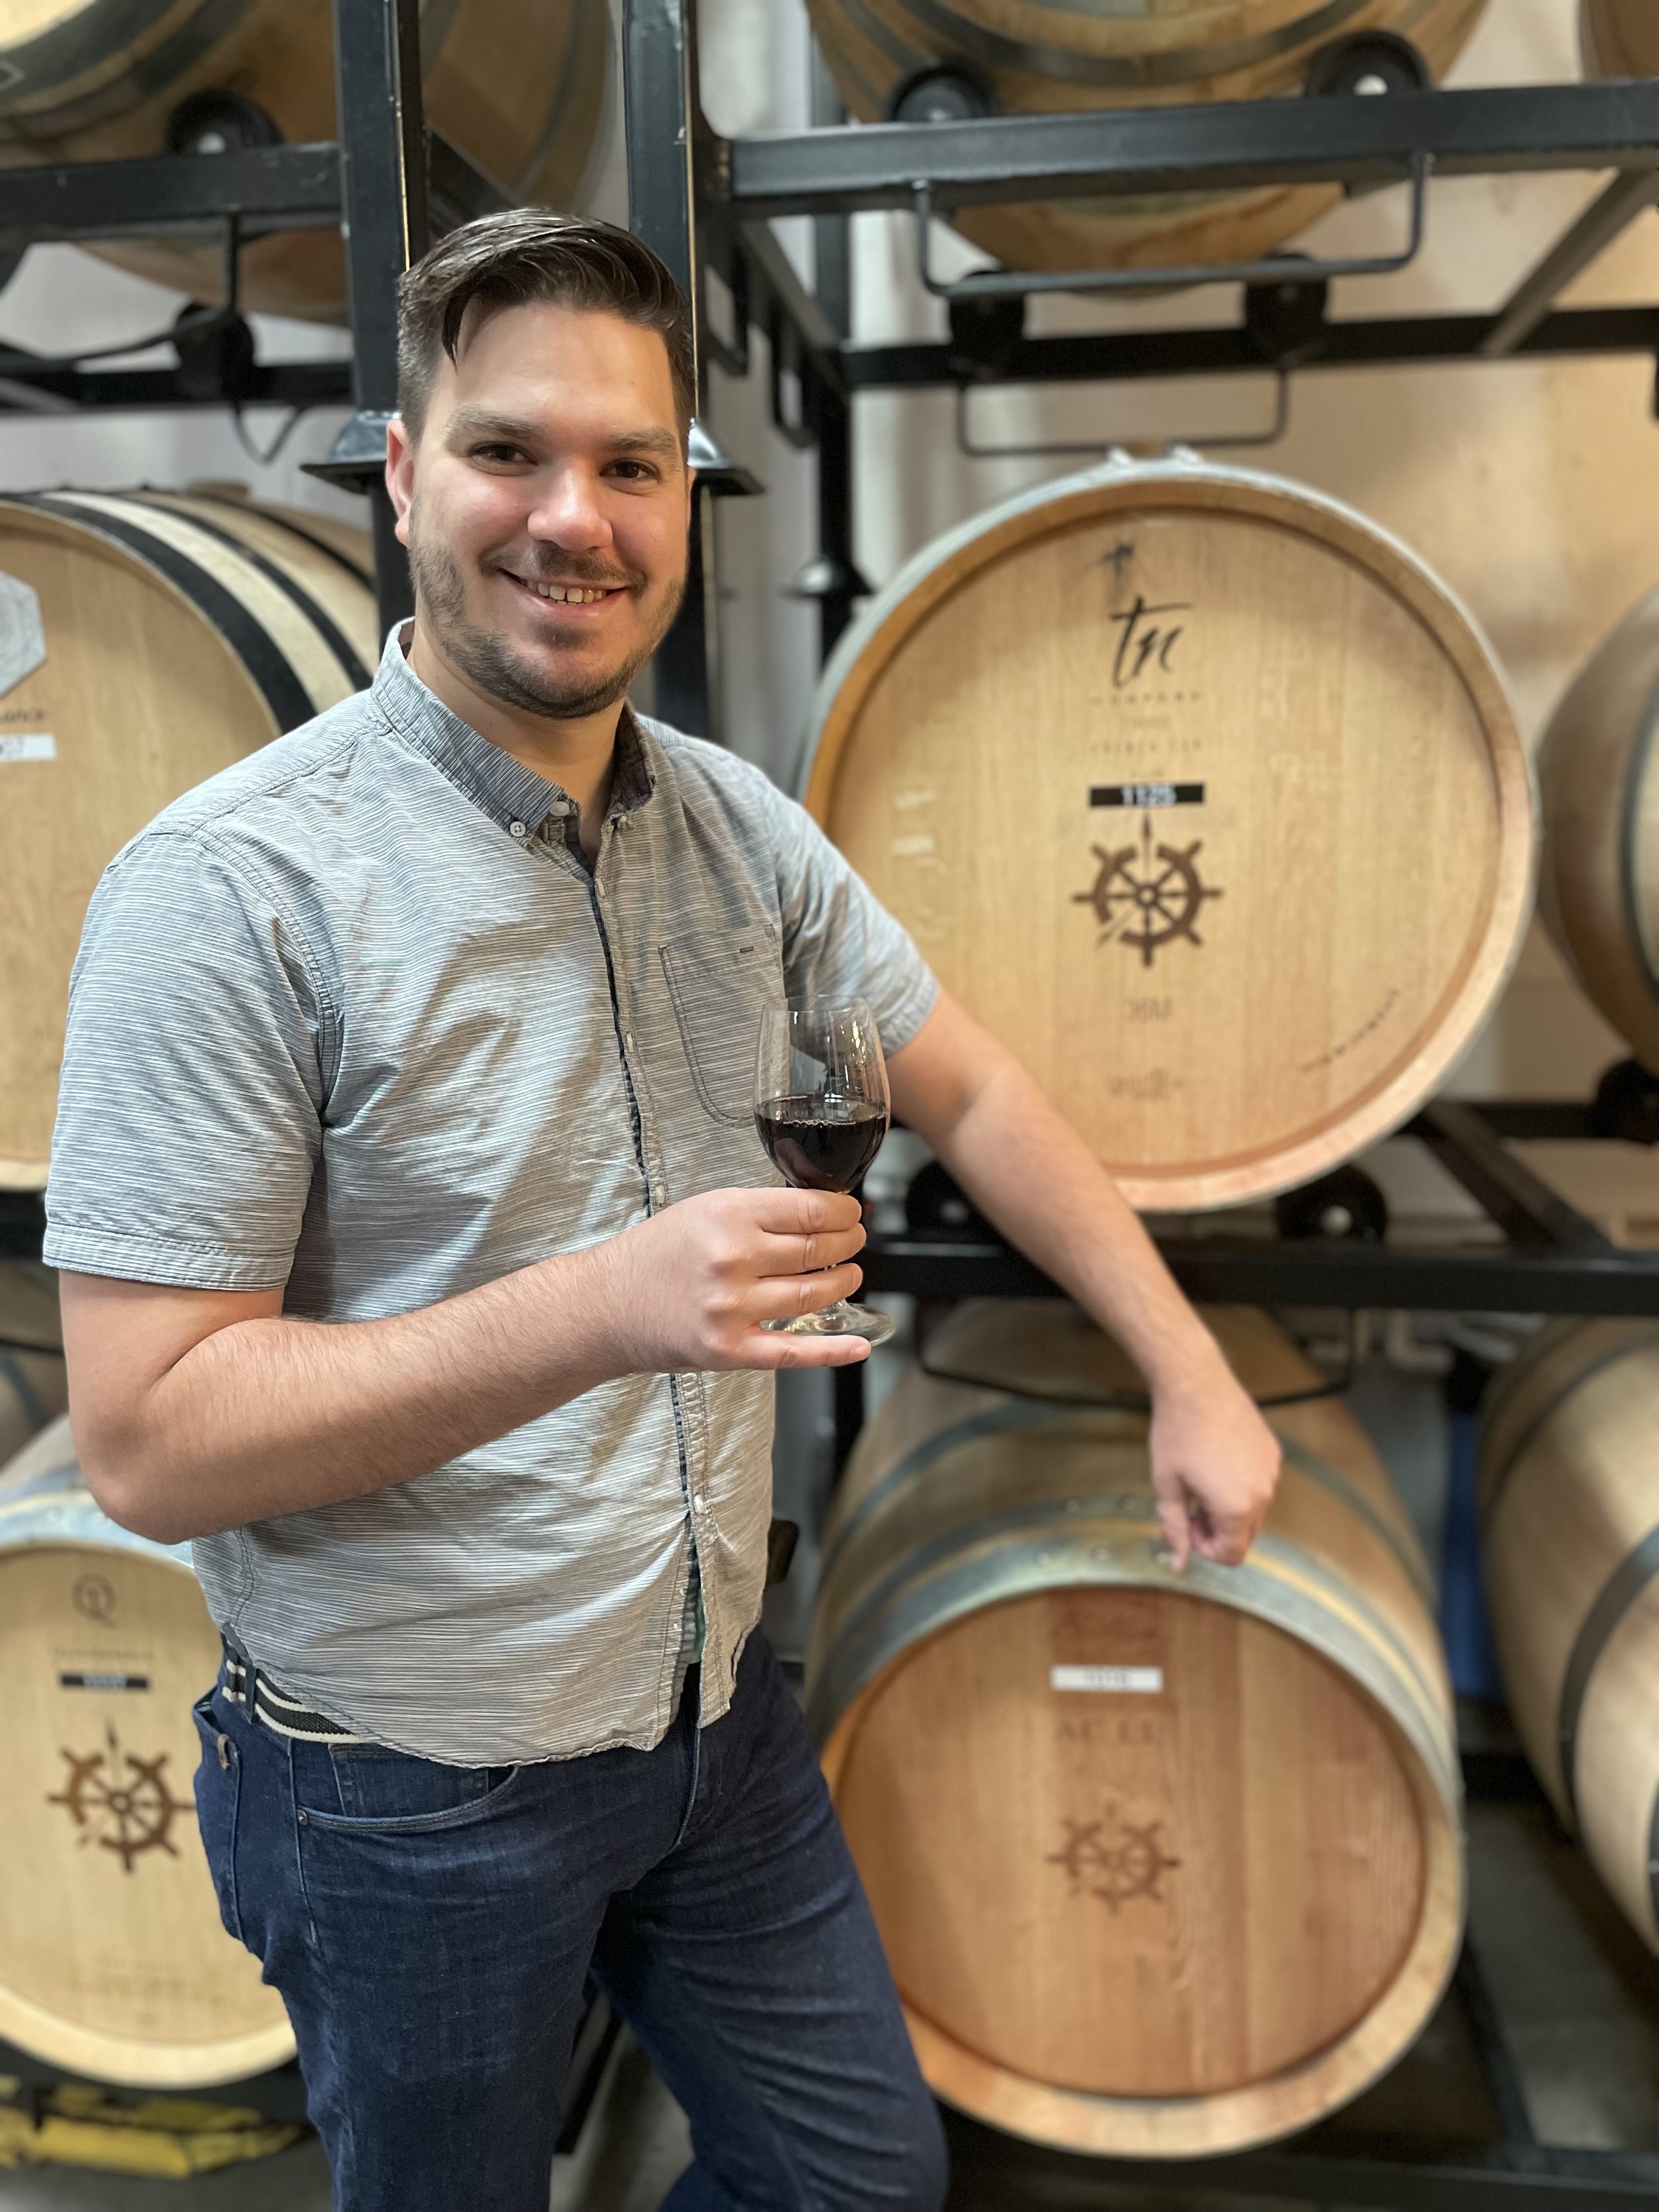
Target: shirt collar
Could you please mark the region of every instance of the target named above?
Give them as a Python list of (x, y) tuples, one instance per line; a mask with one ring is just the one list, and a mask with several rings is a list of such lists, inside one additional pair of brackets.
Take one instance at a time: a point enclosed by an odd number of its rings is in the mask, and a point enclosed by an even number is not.
[[(573, 813), (574, 804), (562, 788), (526, 767), (506, 750), (487, 740), (440, 701), (410, 666), (404, 647), (404, 623), (391, 629), (370, 696), (395, 732), (428, 757), (484, 813), (512, 833), (533, 836), (550, 817), (562, 819)], [(626, 702), (618, 724), (611, 815), (632, 812), (649, 799), (656, 781), (643, 733)]]

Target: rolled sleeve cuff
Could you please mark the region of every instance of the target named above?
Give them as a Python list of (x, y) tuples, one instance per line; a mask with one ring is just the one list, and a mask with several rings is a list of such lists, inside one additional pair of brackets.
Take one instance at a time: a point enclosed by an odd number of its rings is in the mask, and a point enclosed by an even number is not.
[(58, 1269), (174, 1287), (230, 1291), (257, 1291), (283, 1287), (291, 1269), (291, 1255), (239, 1252), (210, 1243), (193, 1243), (175, 1239), (155, 1240), (131, 1233), (50, 1222), (41, 1253), (46, 1264)]
[(931, 970), (924, 969), (901, 999), (894, 1011), (881, 1021), (883, 1052), (889, 1055), (897, 1053), (914, 1039), (933, 1011), (939, 998), (940, 986)]

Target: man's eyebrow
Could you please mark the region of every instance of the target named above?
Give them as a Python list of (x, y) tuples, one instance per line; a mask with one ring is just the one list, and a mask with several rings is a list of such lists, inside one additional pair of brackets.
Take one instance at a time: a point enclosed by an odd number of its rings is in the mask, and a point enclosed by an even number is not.
[(451, 416), (448, 427), (449, 435), (464, 437), (483, 434), (512, 442), (534, 444), (541, 434), (538, 425), (527, 420), (509, 416), (477, 407), (462, 406)]
[[(544, 428), (536, 422), (471, 406), (462, 406), (449, 418), (448, 436), (458, 441), (479, 436), (532, 447), (540, 445), (544, 436)], [(638, 428), (603, 433), (596, 442), (607, 450), (621, 453), (648, 453), (679, 460), (682, 450), (678, 435), (665, 428)]]
[(623, 453), (648, 453), (679, 459), (682, 451), (680, 441), (677, 435), (665, 428), (654, 428), (643, 430), (615, 432), (600, 441), (612, 449)]

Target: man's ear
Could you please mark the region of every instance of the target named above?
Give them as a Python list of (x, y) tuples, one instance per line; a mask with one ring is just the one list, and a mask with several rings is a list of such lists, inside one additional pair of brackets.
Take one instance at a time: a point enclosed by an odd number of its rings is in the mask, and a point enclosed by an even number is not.
[(694, 469), (688, 469), (686, 472), (687, 493), (687, 526), (689, 530), (693, 511), (693, 498), (696, 483), (698, 471)]
[(407, 545), (409, 516), (414, 496), (415, 440), (400, 413), (389, 416), (386, 427), (386, 487), (396, 515), (395, 534), (400, 542)]

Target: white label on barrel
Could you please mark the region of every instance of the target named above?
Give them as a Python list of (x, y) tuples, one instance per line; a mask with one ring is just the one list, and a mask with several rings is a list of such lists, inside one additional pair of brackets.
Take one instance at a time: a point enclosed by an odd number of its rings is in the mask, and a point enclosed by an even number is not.
[(1050, 1668), (1050, 1686), (1057, 1691), (1116, 1693), (1161, 1694), (1164, 1685), (1162, 1668), (1099, 1665), (1056, 1665)]
[(56, 757), (55, 734), (50, 733), (0, 733), (0, 763), (55, 760)]

